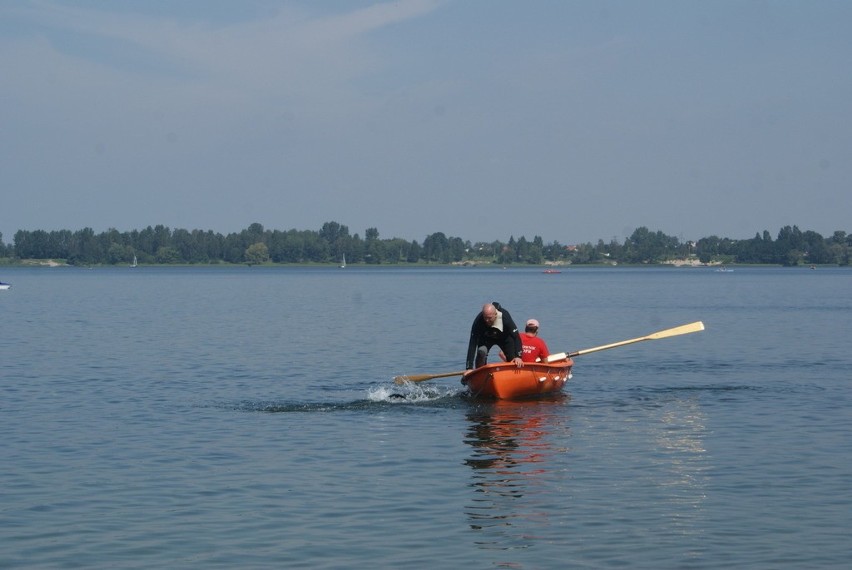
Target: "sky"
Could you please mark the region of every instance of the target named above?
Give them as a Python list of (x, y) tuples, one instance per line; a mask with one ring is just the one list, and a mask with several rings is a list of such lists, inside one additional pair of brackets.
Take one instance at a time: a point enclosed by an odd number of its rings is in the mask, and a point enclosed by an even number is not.
[(716, 0), (709, 2), (610, 0), (401, 0), (397, 1), (155, 0), (0, 0), (0, 233), (7, 244), (18, 230), (133, 230), (161, 224), (174, 229), (238, 232), (255, 222), (274, 230), (318, 230), (330, 220), (347, 226), (352, 235), (376, 227), (380, 238), (423, 239), (435, 231), (474, 242), (524, 237), (570, 244), (625, 239), (640, 226), (687, 241), (712, 236), (745, 239), (792, 224), (828, 236), (838, 229), (852, 234), (852, 3), (845, 0)]

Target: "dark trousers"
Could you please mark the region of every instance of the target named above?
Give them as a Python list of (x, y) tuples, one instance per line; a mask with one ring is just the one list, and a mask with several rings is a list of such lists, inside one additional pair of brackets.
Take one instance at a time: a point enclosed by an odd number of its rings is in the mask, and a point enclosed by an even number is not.
[(487, 355), (491, 348), (497, 344), (506, 356), (514, 352), (512, 350), (508, 350), (509, 346), (513, 348), (512, 339), (507, 339), (501, 342), (493, 339), (487, 339), (477, 347), (475, 362), (475, 367), (477, 368), (487, 364)]

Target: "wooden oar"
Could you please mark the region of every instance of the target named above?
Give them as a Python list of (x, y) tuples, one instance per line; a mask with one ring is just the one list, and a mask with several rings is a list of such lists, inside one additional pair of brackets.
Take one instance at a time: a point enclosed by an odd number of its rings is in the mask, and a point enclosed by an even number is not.
[(466, 370), (461, 371), (436, 374), (404, 375), (405, 376), (398, 376), (394, 378), (395, 384), (402, 384), (406, 382), (420, 382), (437, 378), (441, 378), (464, 375)]
[[(705, 329), (701, 321), (692, 323), (654, 333), (641, 337), (569, 353), (559, 353), (550, 355), (545, 361), (549, 363), (590, 353), (604, 350), (648, 340), (656, 340), (700, 331)], [(434, 374), (426, 374), (398, 376), (393, 379), (396, 384), (402, 384), (406, 382), (421, 382), (433, 379), (463, 375), (468, 371), (464, 370), (462, 371)]]
[(641, 337), (618, 342), (569, 353), (559, 353), (548, 356), (546, 362), (552, 362), (586, 354), (618, 347), (643, 341), (661, 339), (681, 335), (697, 332), (704, 330), (704, 326), (702, 321), (696, 322), (665, 330), (654, 333)]

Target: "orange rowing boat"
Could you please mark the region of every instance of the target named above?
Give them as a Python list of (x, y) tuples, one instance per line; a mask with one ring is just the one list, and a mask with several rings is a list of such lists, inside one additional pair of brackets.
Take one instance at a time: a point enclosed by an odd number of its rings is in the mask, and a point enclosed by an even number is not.
[(499, 362), (485, 365), (471, 371), (463, 376), (461, 382), (468, 387), (472, 397), (503, 399), (525, 399), (559, 392), (570, 378), (573, 361), (569, 358), (550, 363), (526, 363), (520, 368), (510, 362)]

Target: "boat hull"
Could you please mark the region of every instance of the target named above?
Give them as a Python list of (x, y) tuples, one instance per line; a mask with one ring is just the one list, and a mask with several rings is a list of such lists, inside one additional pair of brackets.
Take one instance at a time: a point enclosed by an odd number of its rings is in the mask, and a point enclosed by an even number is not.
[(467, 386), (472, 396), (479, 398), (514, 400), (533, 398), (560, 392), (567, 381), (571, 378), (572, 360), (568, 359), (550, 363), (526, 363), (520, 369), (511, 363), (503, 362), (484, 365), (464, 375), (461, 382)]

